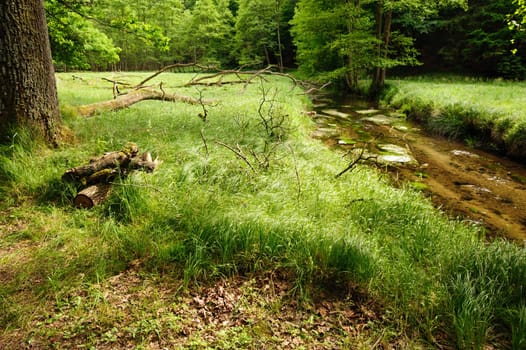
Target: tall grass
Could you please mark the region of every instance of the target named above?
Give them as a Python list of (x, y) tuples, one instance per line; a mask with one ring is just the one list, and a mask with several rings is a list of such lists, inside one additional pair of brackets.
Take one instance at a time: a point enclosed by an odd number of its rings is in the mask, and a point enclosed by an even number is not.
[[(0, 219), (0, 224), (10, 228), (10, 235), (0, 237), (3, 244), (14, 246), (29, 238), (33, 247), (24, 255), (5, 254), (0, 260), (2, 267), (16, 265), (13, 278), (0, 288), (1, 303), (21, 302), (26, 308), (12, 309), (1, 321), (5, 327), (20, 326), (30, 314), (20, 292), (31, 290), (24, 280), (39, 286), (39, 296), (61, 295), (78, 283), (94, 283), (138, 262), (145, 273), (161, 273), (180, 278), (186, 288), (223, 276), (278, 271), (291, 278), (297, 297), (308, 300), (311, 289), (327, 286), (334, 288), (359, 288), (384, 309), (386, 316), (398, 332), (414, 331), (432, 345), (446, 331), (449, 342), (466, 349), (479, 348), (489, 341), (520, 348), (524, 342), (525, 280), (525, 249), (506, 242), (485, 243), (481, 228), (448, 219), (418, 193), (408, 188), (393, 188), (387, 176), (366, 167), (360, 167), (338, 179), (334, 176), (347, 165), (340, 156), (308, 137), (312, 124), (301, 112), (307, 102), (292, 91), (289, 81), (274, 78), (271, 86), (277, 92), (272, 97), (278, 119), (286, 116), (285, 137), (271, 138), (257, 110), (261, 105), (261, 86), (252, 83), (243, 94), (237, 86), (206, 88), (181, 88), (180, 93), (219, 99), (210, 109), (206, 124), (198, 116), (201, 107), (163, 102), (142, 102), (125, 110), (106, 113), (87, 119), (71, 115), (64, 120), (76, 134), (77, 143), (56, 150), (17, 148), (16, 152), (4, 150), (0, 186), (4, 194), (16, 198), (1, 205), (11, 214)], [(110, 199), (91, 211), (75, 210), (68, 204), (75, 191), (59, 181), (62, 172), (104, 152), (119, 149), (128, 141), (136, 142), (141, 151), (149, 151), (164, 162), (153, 174), (137, 173), (115, 184)], [(100, 99), (111, 92), (100, 79), (100, 74), (85, 73), (81, 82), (64, 73), (58, 76), (62, 104), (80, 104)], [(255, 164), (268, 144), (272, 145), (268, 166), (251, 168), (233, 152), (214, 141), (236, 146)], [(180, 85), (191, 76), (182, 74), (161, 75), (167, 89)], [(118, 77), (140, 80), (144, 73)], [(14, 263), (25, 256), (30, 262), (22, 265)], [(24, 222), (24, 228), (13, 227), (17, 219)], [(498, 338), (504, 333), (510, 342)], [(27, 172), (28, 167), (39, 171)]]
[(500, 151), (519, 158), (526, 159), (526, 114), (524, 113), (526, 84), (518, 82), (508, 82), (500, 80), (488, 81), (457, 77), (417, 77), (389, 81), (389, 88), (383, 97), (384, 102), (404, 112), (410, 117), (422, 122), (430, 131), (445, 136), (466, 141), (477, 146)]

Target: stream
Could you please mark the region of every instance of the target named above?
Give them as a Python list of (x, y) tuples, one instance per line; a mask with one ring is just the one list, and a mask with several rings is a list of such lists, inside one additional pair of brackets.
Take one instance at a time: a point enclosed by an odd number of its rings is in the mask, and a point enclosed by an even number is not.
[(451, 217), (462, 219), (485, 227), (489, 237), (501, 236), (526, 245), (526, 166), (498, 156), (468, 147), (460, 143), (436, 136), (430, 136), (395, 111), (384, 109), (380, 110), (362, 100), (353, 100), (337, 103), (322, 97), (313, 97), (314, 111), (310, 113), (317, 126), (311, 137), (323, 140), (326, 144), (347, 154), (348, 161), (358, 160), (387, 170), (396, 186), (406, 182), (411, 186), (422, 191), (439, 208)]

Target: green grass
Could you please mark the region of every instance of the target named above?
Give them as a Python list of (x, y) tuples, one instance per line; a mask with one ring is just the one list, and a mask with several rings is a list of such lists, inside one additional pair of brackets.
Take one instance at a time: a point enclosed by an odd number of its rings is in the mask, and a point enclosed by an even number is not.
[(431, 131), (438, 134), (456, 139), (463, 140), (472, 145), (503, 152), (519, 158), (526, 159), (526, 113), (524, 112), (526, 104), (526, 83), (497, 80), (491, 81), (483, 81), (471, 78), (451, 77), (416, 77), (389, 81), (389, 88), (384, 97), (384, 102), (404, 112), (410, 117), (422, 122)]
[[(65, 124), (76, 133), (76, 143), (53, 150), (31, 146), (23, 137), (1, 150), (0, 191), (7, 200), (2, 202), (0, 224), (0, 306), (9, 311), (0, 316), (5, 337), (14, 335), (17, 329), (25, 330), (25, 342), (33, 338), (48, 345), (64, 330), (83, 345), (112, 344), (125, 337), (141, 347), (164, 332), (178, 334), (176, 318), (156, 316), (148, 304), (136, 305), (130, 315), (114, 307), (106, 294), (114, 291), (107, 285), (134, 266), (139, 266), (139, 279), (175, 280), (178, 291), (190, 291), (225, 277), (280, 274), (291, 284), (288, 293), (308, 308), (312, 296), (324, 289), (362, 293), (383, 312), (382, 319), (359, 341), (362, 347), (373, 346), (380, 332), (387, 342), (409, 336), (413, 348), (432, 347), (439, 343), (479, 349), (489, 342), (520, 349), (524, 344), (526, 261), (526, 250), (506, 241), (484, 242), (482, 228), (448, 219), (411, 186), (393, 188), (387, 176), (363, 166), (336, 180), (335, 175), (347, 165), (340, 156), (309, 137), (312, 122), (300, 112), (310, 103), (285, 79), (276, 78), (263, 86), (269, 93), (261, 111), (287, 117), (280, 124), (280, 138), (268, 134), (257, 111), (261, 103), (261, 84), (251, 84), (244, 93), (239, 86), (199, 88), (204, 97), (219, 101), (210, 108), (206, 124), (198, 116), (202, 107), (165, 102), (142, 102), (124, 110), (104, 113), (87, 119), (64, 114)], [(164, 162), (151, 174), (138, 172), (116, 183), (108, 200), (92, 210), (76, 210), (70, 204), (76, 189), (59, 181), (63, 172), (107, 151), (120, 149), (130, 140)], [(81, 82), (64, 73), (57, 75), (62, 109), (111, 97), (111, 85), (99, 79), (105, 74), (83, 73)], [(230, 329), (215, 340), (226, 346), (249, 348), (255, 334), (243, 327)], [(167, 90), (188, 81), (192, 75), (166, 73), (160, 76)], [(238, 147), (254, 167), (254, 171), (232, 151), (214, 141)], [(198, 88), (178, 88), (179, 93), (198, 97)], [(138, 81), (146, 74), (133, 73), (118, 77)], [(214, 344), (205, 339), (191, 339), (196, 347)], [(35, 334), (30, 331), (36, 324), (53, 325)], [(172, 308), (162, 297), (158, 309)], [(74, 320), (71, 327), (57, 321)], [(96, 320), (101, 326), (91, 327), (89, 320)], [(114, 324), (124, 324), (123, 329), (116, 329)], [(350, 342), (342, 335), (341, 344)]]

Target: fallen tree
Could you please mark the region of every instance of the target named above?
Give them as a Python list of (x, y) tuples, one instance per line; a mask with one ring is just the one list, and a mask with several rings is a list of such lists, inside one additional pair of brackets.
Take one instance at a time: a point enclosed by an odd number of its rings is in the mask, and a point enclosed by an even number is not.
[(167, 93), (163, 90), (161, 85), (160, 91), (152, 88), (145, 88), (131, 91), (125, 94), (116, 96), (113, 100), (110, 100), (77, 107), (78, 113), (82, 116), (89, 117), (102, 112), (107, 111), (123, 109), (143, 100), (156, 100), (176, 102), (181, 102), (191, 104), (200, 104), (200, 100), (191, 97)]
[[(134, 87), (131, 83), (104, 78), (104, 80), (112, 83), (113, 99), (82, 106), (76, 108), (78, 114), (82, 116), (89, 117), (105, 111), (119, 110), (130, 106), (138, 102), (146, 100), (156, 100), (174, 102), (180, 102), (202, 106), (211, 104), (215, 101), (206, 100), (202, 99), (201, 93), (199, 99), (191, 97), (167, 92), (163, 89), (162, 82), (157, 86), (145, 86), (145, 84), (162, 73), (169, 70), (179, 68), (186, 68), (190, 67), (199, 69), (201, 73), (209, 72), (210, 74), (194, 76), (191, 80), (181, 87), (206, 85), (207, 86), (220, 86), (224, 84), (243, 84), (243, 90), (257, 78), (262, 79), (267, 75), (277, 75), (285, 77), (292, 81), (294, 87), (300, 86), (307, 91), (311, 91), (320, 89), (308, 83), (298, 80), (291, 75), (274, 71), (274, 66), (268, 66), (259, 70), (246, 70), (242, 69), (222, 70), (212, 66), (204, 66), (196, 64), (173, 64), (162, 68), (146, 78)], [(120, 91), (119, 86), (130, 89), (124, 93)], [(229, 76), (234, 76), (237, 80), (232, 80), (224, 79)]]
[(119, 151), (109, 152), (98, 158), (90, 160), (89, 164), (84, 165), (72, 168), (66, 171), (62, 176), (62, 181), (73, 183), (81, 189), (73, 200), (75, 206), (81, 208), (90, 208), (103, 202), (108, 196), (111, 190), (111, 184), (117, 177), (124, 178), (133, 170), (143, 170), (149, 172), (153, 172), (158, 166), (160, 162), (158, 159), (152, 160), (151, 154), (148, 151), (140, 155), (136, 143), (127, 143), (123, 149)]

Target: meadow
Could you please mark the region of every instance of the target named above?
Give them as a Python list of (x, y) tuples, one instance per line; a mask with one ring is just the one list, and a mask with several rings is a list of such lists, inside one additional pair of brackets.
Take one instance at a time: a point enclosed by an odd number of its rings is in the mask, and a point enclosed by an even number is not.
[[(101, 77), (138, 83), (147, 73), (60, 73), (57, 79), (63, 119), (70, 131), (70, 141), (56, 150), (37, 145), (22, 134), (13, 135), (12, 144), (0, 149), (0, 310), (0, 348), (9, 346), (113, 348), (255, 348), (262, 342), (273, 348), (363, 348), (397, 346), (409, 349), (439, 348), (481, 349), (489, 345), (499, 348), (523, 349), (526, 345), (526, 248), (504, 240), (486, 241), (483, 228), (471, 222), (448, 218), (411, 186), (394, 188), (386, 174), (361, 165), (339, 178), (334, 177), (348, 165), (343, 157), (309, 136), (314, 124), (305, 113), (311, 102), (286, 78), (272, 77), (248, 85), (245, 91), (240, 85), (183, 87), (193, 74), (164, 73), (154, 80), (168, 91), (215, 100), (208, 106), (146, 100), (121, 111), (105, 112), (90, 118), (76, 116), (74, 106), (112, 98), (111, 85)], [(110, 151), (118, 150), (131, 141), (163, 162), (154, 173), (139, 172), (115, 182), (109, 199), (91, 210), (78, 210), (70, 204), (77, 189), (60, 181), (64, 171)], [(250, 318), (234, 326), (210, 321), (205, 328), (196, 329), (197, 312), (185, 318), (178, 312), (203, 304), (206, 297), (196, 292), (235, 278), (246, 280), (272, 280), (260, 289), (253, 287), (229, 313), (258, 308)], [(343, 326), (313, 330), (308, 327), (332, 316), (314, 306), (335, 299), (347, 300), (359, 310), (366, 305), (377, 315), (366, 320), (364, 327)], [(282, 285), (279, 302), (267, 303), (263, 287)], [(282, 313), (299, 309), (307, 316), (303, 322), (283, 321)], [(263, 313), (290, 328), (286, 332), (273, 331), (276, 322), (266, 323)], [(353, 318), (340, 309), (340, 323)], [(199, 117), (206, 108), (206, 121)], [(292, 301), (294, 308), (283, 307)]]
[(501, 80), (483, 80), (474, 78), (453, 76), (421, 76), (398, 79), (394, 79), (388, 82), (390, 87), (383, 97), (385, 103), (406, 113), (408, 117), (412, 118), (427, 126), (428, 130), (436, 134), (462, 140), (473, 146), (499, 152), (522, 160), (526, 159), (526, 114), (523, 107), (526, 103), (526, 83)]

